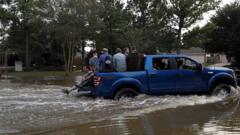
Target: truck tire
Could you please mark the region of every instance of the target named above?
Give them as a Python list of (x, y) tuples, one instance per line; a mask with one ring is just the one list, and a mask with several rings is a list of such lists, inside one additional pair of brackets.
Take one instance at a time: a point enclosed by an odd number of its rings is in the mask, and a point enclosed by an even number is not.
[(219, 84), (215, 86), (212, 92), (213, 97), (214, 96), (223, 95), (228, 96), (230, 94), (231, 90), (231, 85), (222, 83), (223, 84)]
[(137, 91), (131, 88), (123, 88), (118, 91), (117, 92), (114, 96), (114, 100), (118, 100), (124, 97), (131, 98), (133, 98), (139, 94), (136, 92)]

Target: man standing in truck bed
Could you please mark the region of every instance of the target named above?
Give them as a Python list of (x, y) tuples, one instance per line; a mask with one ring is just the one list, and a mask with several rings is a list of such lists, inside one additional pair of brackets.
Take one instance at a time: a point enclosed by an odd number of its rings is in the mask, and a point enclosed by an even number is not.
[(126, 64), (126, 56), (123, 54), (121, 49), (119, 48), (117, 48), (116, 51), (116, 53), (113, 57), (113, 63), (114, 69), (118, 72), (124, 72), (127, 70), (126, 67), (127, 69)]
[(102, 52), (104, 53), (100, 55), (99, 60), (99, 71), (102, 72), (111, 72), (113, 67), (112, 64), (113, 66), (112, 61), (112, 56), (108, 53), (108, 49), (107, 48), (103, 48)]
[(129, 55), (128, 56), (126, 62), (127, 60), (127, 71), (136, 71), (141, 70), (144, 56), (140, 54), (135, 50), (137, 49), (133, 49)]

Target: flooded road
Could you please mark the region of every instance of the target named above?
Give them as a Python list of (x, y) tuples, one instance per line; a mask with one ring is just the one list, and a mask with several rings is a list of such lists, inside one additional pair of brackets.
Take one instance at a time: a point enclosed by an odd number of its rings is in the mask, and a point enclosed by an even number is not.
[(162, 134), (179, 135), (204, 134), (208, 135), (215, 134), (219, 135), (230, 134), (240, 134), (240, 118), (239, 97), (239, 93), (234, 93), (232, 98), (226, 99), (222, 96), (215, 97), (191, 95), (189, 96), (153, 96), (141, 95), (133, 99), (125, 99), (118, 101), (107, 100), (99, 98), (95, 99), (79, 96), (74, 93), (68, 96), (64, 95), (60, 90), (66, 87), (51, 85), (33, 85), (16, 83), (12, 83), (6, 80), (1, 80), (0, 85), (0, 134), (25, 134), (54, 135), (78, 135), (91, 134), (95, 135), (110, 134), (126, 134), (139, 135), (144, 134), (155, 135)]

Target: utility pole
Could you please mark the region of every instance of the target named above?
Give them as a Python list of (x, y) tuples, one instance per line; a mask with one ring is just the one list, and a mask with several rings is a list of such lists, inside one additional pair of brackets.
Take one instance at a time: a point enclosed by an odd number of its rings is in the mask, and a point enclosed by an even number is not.
[(109, 40), (109, 44), (111, 48), (111, 52), (113, 55), (114, 49), (114, 48), (112, 40), (112, 32), (113, 34), (112, 27), (112, 21), (111, 23), (112, 19), (111, 21), (112, 18), (110, 14), (107, 18), (108, 19), (109, 27), (109, 35), (108, 36)]

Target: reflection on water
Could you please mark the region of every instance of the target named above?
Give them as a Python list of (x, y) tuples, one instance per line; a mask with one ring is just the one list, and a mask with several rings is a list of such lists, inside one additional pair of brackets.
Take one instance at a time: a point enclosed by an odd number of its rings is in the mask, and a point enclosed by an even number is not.
[(232, 98), (226, 99), (220, 96), (218, 97), (200, 96), (193, 95), (191, 96), (153, 96), (141, 95), (133, 99), (124, 99), (120, 101), (116, 101), (100, 99), (94, 99), (86, 97), (76, 97), (75, 94), (67, 96), (60, 92), (63, 87), (50, 85), (37, 85), (17, 84), (6, 81), (2, 81), (0, 84), (0, 134), (35, 134), (58, 135), (74, 135), (91, 134), (95, 135), (110, 134), (131, 134), (135, 135), (148, 134), (150, 135), (167, 134), (189, 135), (194, 134), (240, 134), (240, 120), (239, 97), (239, 93), (235, 93)]
[(75, 76), (63, 77), (47, 76), (46, 77), (40, 78), (15, 78), (8, 80), (1, 80), (3, 81), (7, 81), (15, 83), (30, 84), (34, 84), (43, 85), (41, 84), (48, 85), (54, 85), (67, 86), (71, 86), (79, 83), (79, 82), (82, 78), (82, 76)]
[(128, 134), (139, 135), (143, 134), (154, 135), (165, 134), (176, 135), (190, 135), (194, 134), (219, 135), (240, 134), (240, 117), (239, 110), (238, 106), (239, 102), (238, 100), (230, 100), (230, 101), (214, 103), (194, 106), (188, 106), (176, 108), (172, 108), (164, 110), (154, 112), (147, 114), (142, 114), (138, 116), (133, 116), (108, 120), (83, 124), (69, 128), (46, 133), (44, 133), (49, 135), (56, 134), (60, 134), (64, 135), (69, 133), (76, 134), (91, 134), (95, 135), (108, 134)]

